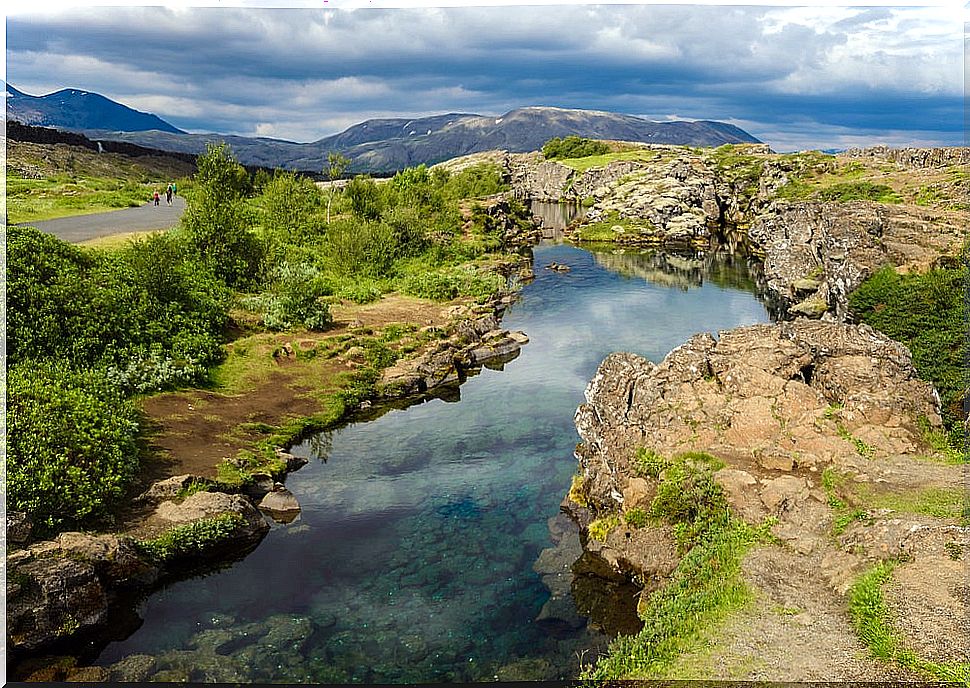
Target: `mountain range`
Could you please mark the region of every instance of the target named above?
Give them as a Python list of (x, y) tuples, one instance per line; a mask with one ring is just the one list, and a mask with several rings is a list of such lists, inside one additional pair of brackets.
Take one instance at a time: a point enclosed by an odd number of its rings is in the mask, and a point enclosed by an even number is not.
[(318, 172), (326, 165), (328, 152), (339, 152), (351, 160), (351, 172), (387, 172), (422, 163), (431, 164), (470, 153), (499, 149), (522, 152), (540, 149), (549, 138), (576, 135), (591, 138), (715, 147), (727, 143), (758, 143), (757, 139), (734, 125), (713, 121), (682, 121), (656, 122), (625, 114), (549, 107), (522, 107), (498, 116), (454, 113), (411, 119), (399, 118), (367, 120), (340, 133), (305, 144), (277, 139), (214, 134), (187, 134), (153, 115), (142, 113), (98, 95), (69, 89), (41, 97), (28, 96), (7, 85), (7, 117), (27, 123), (79, 131), (93, 139), (122, 141), (167, 151), (196, 154), (204, 151), (206, 144), (226, 141), (241, 164)]
[(64, 89), (42, 96), (33, 96), (22, 92), (6, 83), (6, 107), (7, 117), (24, 124), (72, 130), (97, 129), (124, 131), (140, 131), (155, 130), (177, 134), (186, 133), (153, 114), (140, 112), (99, 94), (75, 89)]

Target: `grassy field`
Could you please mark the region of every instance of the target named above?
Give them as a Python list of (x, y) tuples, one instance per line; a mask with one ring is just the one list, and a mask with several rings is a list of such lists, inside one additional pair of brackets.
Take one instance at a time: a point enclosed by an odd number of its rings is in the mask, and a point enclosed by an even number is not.
[(165, 156), (128, 157), (109, 153), (99, 154), (85, 148), (60, 144), (37, 144), (9, 140), (8, 144), (6, 173), (8, 222), (12, 224), (107, 211), (121, 208), (138, 206), (147, 201), (154, 190), (163, 193), (167, 184), (174, 180), (183, 188), (185, 177), (194, 171), (191, 164)]

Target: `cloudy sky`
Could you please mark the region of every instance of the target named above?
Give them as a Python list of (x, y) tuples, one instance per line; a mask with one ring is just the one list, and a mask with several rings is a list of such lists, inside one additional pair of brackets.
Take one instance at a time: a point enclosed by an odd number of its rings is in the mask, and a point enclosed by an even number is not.
[(7, 13), (6, 50), (7, 80), (18, 89), (36, 96), (66, 87), (95, 91), (140, 110), (153, 112), (182, 129), (277, 137), (300, 141), (316, 140), (367, 118), (460, 112), (498, 115), (519, 106), (540, 105), (616, 111), (656, 119), (716, 119), (735, 123), (779, 150), (842, 147), (875, 143), (964, 145), (964, 6), (957, 1), (910, 7), (672, 4), (564, 4), (375, 8), (375, 2), (327, 2), (327, 9), (267, 8), (271, 0), (260, 9), (239, 6), (195, 7), (182, 0), (164, 7), (69, 5), (18, 1)]

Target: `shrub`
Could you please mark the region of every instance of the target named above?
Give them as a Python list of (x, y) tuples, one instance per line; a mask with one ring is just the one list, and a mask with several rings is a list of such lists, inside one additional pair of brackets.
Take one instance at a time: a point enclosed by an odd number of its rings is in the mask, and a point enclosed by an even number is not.
[(8, 372), (7, 498), (9, 509), (27, 511), (35, 522), (49, 529), (68, 524), (75, 525), (104, 512), (105, 508), (122, 495), (138, 467), (139, 459), (136, 437), (139, 427), (135, 409), (103, 373), (95, 371), (74, 371), (59, 365), (26, 362), (11, 367)]
[(248, 175), (232, 156), (230, 148), (224, 144), (218, 145), (208, 144), (206, 152), (198, 157), (193, 191), (180, 224), (189, 244), (210, 266), (212, 271), (222, 276), (230, 287), (239, 288), (258, 282), (265, 253), (265, 246), (249, 229), (251, 221), (243, 201), (247, 186), (241, 180), (248, 180)]
[(509, 186), (504, 182), (502, 170), (496, 164), (482, 163), (464, 169), (454, 175), (450, 175), (444, 183), (443, 193), (446, 198), (455, 200), (488, 196), (507, 190)]
[(579, 158), (605, 154), (609, 151), (609, 146), (603, 142), (580, 137), (573, 135), (563, 138), (555, 137), (543, 144), (542, 153), (546, 159), (556, 159)]
[(634, 474), (640, 477), (659, 478), (662, 471), (670, 465), (670, 461), (652, 450), (644, 448), (639, 448), (635, 454), (632, 467)]
[(964, 296), (970, 273), (967, 267), (933, 270), (924, 274), (899, 275), (889, 266), (871, 275), (849, 298), (850, 307), (857, 318), (906, 345), (912, 353), (914, 365), (921, 376), (935, 385), (941, 396), (944, 421), (954, 440), (962, 444), (961, 421), (965, 418), (964, 405), (968, 385), (966, 363), (970, 355), (966, 327), (967, 307)]
[(380, 218), (385, 208), (385, 200), (375, 181), (368, 176), (358, 175), (348, 183), (343, 192), (343, 196), (347, 201), (353, 214), (359, 219), (373, 221)]
[(283, 264), (277, 271), (276, 280), (271, 288), (261, 299), (264, 310), (263, 321), (268, 329), (281, 330), (289, 329), (295, 325), (311, 330), (323, 330), (333, 321), (328, 305), (321, 298), (332, 294), (333, 288), (316, 267), (305, 263)]
[(11, 227), (8, 232), (8, 352), (11, 362), (32, 359), (66, 359), (77, 367), (96, 364), (125, 365), (128, 358), (153, 358), (157, 354), (206, 366), (221, 359), (221, 332), (227, 321), (229, 293), (204, 265), (193, 259), (188, 250), (173, 235), (158, 235), (129, 245), (119, 252), (104, 255), (82, 250), (31, 228)]
[(271, 269), (285, 260), (286, 248), (289, 244), (302, 244), (316, 236), (320, 225), (318, 215), (321, 205), (322, 197), (319, 190), (311, 180), (291, 173), (277, 170), (271, 181), (266, 184), (261, 197), (264, 210), (263, 229), (266, 245), (267, 268)]
[(393, 231), (388, 225), (378, 222), (364, 222), (341, 219), (333, 222), (328, 228), (323, 246), (323, 258), (328, 268), (338, 275), (367, 275), (375, 277), (386, 275), (389, 271), (397, 254), (397, 242)]
[(649, 511), (649, 516), (660, 519), (674, 526), (678, 539), (683, 546), (690, 546), (705, 532), (730, 518), (729, 508), (721, 488), (714, 479), (713, 474), (721, 465), (719, 461), (707, 454), (689, 453), (679, 456), (665, 469)]
[(401, 285), (401, 291), (409, 295), (436, 300), (449, 300), (462, 296), (471, 296), (481, 300), (487, 298), (502, 289), (506, 283), (501, 276), (490, 273), (482, 273), (459, 267), (455, 267), (410, 275), (404, 278)]

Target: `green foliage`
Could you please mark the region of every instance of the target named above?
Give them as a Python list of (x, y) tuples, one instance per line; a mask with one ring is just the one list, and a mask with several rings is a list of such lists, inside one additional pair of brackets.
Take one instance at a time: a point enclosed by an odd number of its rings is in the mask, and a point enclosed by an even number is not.
[(86, 519), (100, 515), (121, 495), (138, 468), (139, 454), (136, 437), (139, 425), (136, 410), (101, 371), (74, 371), (63, 365), (25, 361), (10, 367), (7, 378), (7, 508), (28, 512), (36, 523), (48, 529), (80, 524)]
[(970, 684), (970, 663), (942, 663), (926, 660), (920, 657), (911, 649), (904, 647), (892, 623), (892, 617), (884, 599), (883, 588), (891, 579), (895, 564), (889, 560), (879, 563), (864, 574), (850, 587), (848, 594), (850, 614), (857, 634), (873, 656), (884, 661), (894, 662), (906, 668), (915, 670), (938, 680), (958, 682), (964, 685)]
[(345, 219), (334, 220), (328, 228), (325, 242), (322, 247), (325, 262), (334, 273), (340, 275), (365, 275), (373, 277), (387, 275), (392, 267), (398, 248), (394, 232), (388, 225), (378, 222), (363, 222)]
[(721, 461), (707, 454), (699, 453), (688, 453), (677, 456), (663, 471), (663, 477), (658, 485), (656, 494), (649, 510), (649, 516), (662, 520), (673, 526), (677, 537), (682, 547), (690, 547), (707, 531), (730, 520), (730, 512), (722, 490), (713, 477), (713, 473), (724, 465)]
[(967, 336), (967, 309), (965, 294), (970, 273), (965, 265), (958, 268), (938, 269), (922, 274), (899, 275), (890, 267), (883, 268), (869, 277), (849, 298), (850, 308), (859, 319), (907, 346), (913, 354), (914, 365), (922, 378), (932, 382), (940, 393), (944, 423), (950, 433), (952, 446), (961, 447), (965, 440), (962, 422), (964, 418), (963, 405), (969, 388), (966, 363), (970, 358), (970, 347)]
[(269, 268), (279, 265), (286, 259), (286, 245), (307, 243), (322, 233), (323, 227), (319, 214), (322, 198), (319, 190), (310, 179), (287, 172), (277, 170), (273, 177), (265, 184), (262, 191), (263, 221), (263, 235), (266, 242), (266, 254)]
[(646, 526), (649, 520), (647, 512), (641, 508), (638, 507), (631, 509), (624, 514), (624, 522), (634, 528), (641, 528)]
[(705, 630), (722, 620), (731, 612), (743, 606), (751, 598), (740, 576), (740, 560), (756, 538), (756, 533), (740, 521), (728, 520), (713, 525), (701, 534), (696, 543), (682, 558), (667, 585), (652, 593), (641, 605), (640, 614), (645, 626), (637, 635), (620, 636), (610, 644), (609, 650), (584, 677), (593, 679), (660, 678), (679, 655), (697, 643)]
[(542, 152), (545, 158), (550, 160), (555, 159), (580, 158), (604, 154), (610, 151), (609, 146), (604, 142), (583, 138), (573, 135), (562, 138), (556, 137), (549, 140), (543, 145)]
[(452, 175), (446, 175), (442, 191), (444, 198), (452, 200), (487, 197), (508, 190), (509, 185), (504, 181), (502, 171), (497, 165), (489, 163), (482, 163), (464, 169)]
[(835, 184), (819, 190), (815, 195), (819, 200), (845, 202), (856, 200), (867, 200), (885, 203), (900, 203), (901, 199), (889, 186), (882, 184), (877, 184), (867, 181), (858, 181)]
[(294, 327), (301, 327), (311, 330), (324, 330), (332, 323), (332, 317), (328, 305), (322, 298), (333, 293), (332, 285), (315, 266), (304, 263), (291, 264), (286, 262), (275, 271), (275, 279), (270, 288), (258, 301), (263, 310), (263, 324), (271, 330), (285, 330)]
[(244, 169), (234, 159), (228, 146), (208, 144), (206, 152), (197, 158), (198, 171), (194, 178), (194, 187), (180, 225), (194, 251), (206, 261), (212, 270), (222, 276), (228, 286), (238, 289), (254, 284), (259, 280), (266, 247), (250, 229), (251, 221), (243, 200), (249, 189), (249, 178)]
[(125, 249), (108, 255), (80, 249), (31, 228), (9, 227), (8, 236), (8, 354), (11, 362), (32, 359), (67, 359), (73, 366), (101, 365), (113, 367), (119, 383), (131, 391), (159, 389), (199, 379), (206, 367), (221, 358), (221, 332), (227, 320), (228, 291), (173, 235), (159, 234), (128, 245)]
[(632, 467), (634, 474), (640, 477), (658, 479), (660, 475), (671, 463), (668, 459), (647, 448), (639, 448), (636, 453), (633, 460)]
[(401, 291), (409, 295), (436, 300), (449, 300), (462, 296), (470, 296), (480, 300), (488, 298), (505, 287), (505, 280), (500, 276), (493, 273), (485, 273), (461, 267), (439, 269), (438, 271), (414, 274), (405, 277), (401, 283)]
[(588, 533), (591, 538), (601, 542), (605, 541), (610, 531), (620, 525), (620, 516), (617, 514), (610, 514), (593, 520), (588, 526)]
[(137, 548), (145, 555), (158, 564), (165, 564), (178, 559), (190, 559), (202, 556), (208, 549), (228, 542), (244, 523), (243, 517), (235, 513), (225, 513), (217, 516), (205, 518), (172, 528), (156, 538), (136, 541)]
[(376, 182), (368, 176), (358, 175), (351, 180), (344, 189), (343, 195), (347, 201), (354, 216), (362, 220), (374, 221), (380, 219), (385, 207), (385, 198)]

